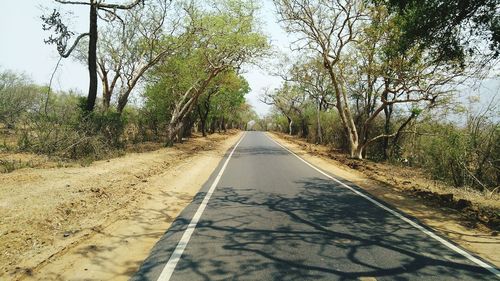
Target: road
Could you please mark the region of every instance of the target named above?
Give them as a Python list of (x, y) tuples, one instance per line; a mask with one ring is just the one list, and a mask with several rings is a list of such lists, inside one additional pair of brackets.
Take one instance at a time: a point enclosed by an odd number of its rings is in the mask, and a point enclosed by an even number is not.
[(194, 200), (181, 214), (154, 248), (132, 280), (498, 280), (496, 269), (488, 266), (413, 221), (373, 199), (351, 183), (336, 180), (312, 167), (277, 144), (262, 132), (247, 132), (235, 148), (233, 154), (228, 154)]

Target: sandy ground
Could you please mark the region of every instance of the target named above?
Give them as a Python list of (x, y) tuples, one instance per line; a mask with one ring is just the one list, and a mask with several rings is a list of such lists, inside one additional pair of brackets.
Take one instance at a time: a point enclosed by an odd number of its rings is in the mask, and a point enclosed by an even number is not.
[[(473, 228), (465, 226), (460, 212), (447, 208), (441, 208), (427, 204), (420, 199), (412, 196), (403, 191), (405, 186), (398, 188), (395, 177), (404, 177), (406, 170), (388, 165), (375, 164), (381, 172), (376, 178), (358, 170), (350, 168), (343, 163), (316, 153), (320, 150), (328, 149), (322, 146), (307, 144), (305, 141), (279, 134), (269, 133), (269, 136), (300, 156), (310, 163), (332, 174), (355, 183), (374, 196), (386, 202), (404, 212), (415, 217), (441, 234), (447, 237), (464, 248), (491, 262), (496, 266), (500, 268), (500, 238), (496, 232), (484, 227), (477, 226)], [(498, 208), (499, 201), (494, 198), (482, 203)], [(406, 182), (414, 182), (420, 179), (416, 176), (410, 177), (406, 174)], [(420, 181), (427, 182), (425, 178)]]
[(213, 134), (207, 138), (194, 138), (183, 144), (146, 153), (131, 153), (119, 158), (95, 162), (87, 167), (79, 167), (40, 169), (27, 168), (0, 175), (0, 279), (55, 280), (127, 280), (135, 271), (177, 215), (191, 200), (216, 167), (226, 151), (237, 141), (241, 133), (232, 132), (226, 135)]

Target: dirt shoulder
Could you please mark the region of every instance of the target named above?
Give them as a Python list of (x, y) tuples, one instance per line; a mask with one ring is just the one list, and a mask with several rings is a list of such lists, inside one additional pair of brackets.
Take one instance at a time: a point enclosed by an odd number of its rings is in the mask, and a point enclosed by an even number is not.
[[(451, 192), (450, 188), (425, 178), (420, 170), (385, 164), (353, 160), (332, 151), (325, 146), (310, 144), (303, 140), (278, 133), (269, 133), (269, 136), (297, 154), (312, 164), (332, 174), (352, 182), (356, 184), (374, 196), (408, 214), (413, 216), (464, 248), (500, 267), (500, 238), (497, 231), (488, 226), (488, 222), (498, 216), (500, 208), (500, 201), (498, 196), (487, 198), (471, 191), (462, 191), (455, 189)], [(460, 199), (465, 200), (470, 204), (458, 210), (455, 208)], [(440, 199), (438, 201), (429, 199), (437, 195)], [(473, 219), (473, 216), (486, 216), (482, 218)], [(445, 204), (442, 202), (455, 202)]]
[(36, 169), (30, 168), (20, 169), (8, 174), (0, 174), (0, 212), (2, 216), (0, 223), (0, 279), (75, 280), (127, 280), (135, 271), (173, 220), (191, 200), (216, 167), (226, 151), (237, 141), (241, 133), (234, 131), (227, 134), (215, 134), (206, 138), (196, 137), (174, 147), (143, 153), (131, 153), (119, 158), (95, 162), (87, 167)]

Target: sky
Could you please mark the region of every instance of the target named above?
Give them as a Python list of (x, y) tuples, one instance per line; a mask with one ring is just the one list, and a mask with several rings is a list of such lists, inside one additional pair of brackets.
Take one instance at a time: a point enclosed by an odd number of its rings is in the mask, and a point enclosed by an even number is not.
[[(11, 70), (24, 73), (31, 77), (36, 84), (47, 84), (58, 60), (59, 56), (54, 45), (45, 45), (44, 40), (51, 34), (42, 30), (40, 16), (58, 5), (53, 0), (17, 0), (15, 1), (0, 1), (0, 8), (2, 14), (0, 21), (0, 70)], [(63, 59), (53, 81), (53, 85), (56, 90), (75, 90), (82, 93), (86, 93), (88, 88), (88, 72), (85, 65), (68, 58)], [(264, 88), (277, 88), (281, 82), (279, 78), (269, 75), (265, 69), (263, 62), (262, 66), (246, 66), (243, 74), (248, 81), (252, 90), (247, 96), (248, 101), (260, 115), (265, 115), (270, 108), (258, 100)], [(290, 42), (286, 34), (277, 23), (277, 18), (274, 12), (274, 6), (270, 0), (263, 0), (260, 16), (264, 33), (269, 36), (270, 40), (274, 47), (284, 52), (288, 51)], [(88, 27), (88, 9), (72, 5), (71, 29), (77, 32), (85, 32)]]
[[(52, 0), (17, 0), (15, 1), (0, 1), (0, 8), (2, 14), (0, 21), (0, 70), (12, 70), (25, 73), (33, 79), (36, 84), (47, 84), (59, 57), (54, 45), (47, 45), (43, 42), (50, 34), (42, 30), (40, 16), (56, 6)], [(264, 60), (260, 66), (246, 66), (244, 76), (248, 81), (252, 90), (247, 96), (247, 100), (262, 117), (268, 112), (269, 107), (259, 101), (259, 97), (265, 88), (273, 89), (278, 87), (282, 82), (280, 78), (270, 75), (267, 70), (273, 60)], [(73, 90), (77, 92), (86, 93), (88, 88), (88, 74), (86, 66), (69, 58), (63, 60), (53, 82), (53, 87), (57, 90)], [(277, 52), (290, 53), (291, 39), (279, 25), (274, 10), (272, 0), (262, 0), (262, 8), (259, 15), (263, 30), (269, 37), (271, 43)], [(72, 14), (70, 25), (75, 32), (85, 32), (88, 27), (88, 12), (87, 8), (71, 5)], [(490, 96), (497, 91), (500, 86), (500, 79), (487, 80), (480, 92)], [(477, 90), (470, 93), (478, 95)]]

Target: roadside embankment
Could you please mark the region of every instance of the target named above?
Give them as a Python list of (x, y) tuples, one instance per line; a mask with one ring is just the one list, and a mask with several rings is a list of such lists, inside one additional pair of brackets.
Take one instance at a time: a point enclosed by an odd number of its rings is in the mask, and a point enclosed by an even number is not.
[(95, 162), (86, 167), (52, 168), (24, 168), (0, 175), (0, 210), (2, 217), (0, 224), (0, 279), (70, 280), (76, 277), (80, 280), (127, 280), (135, 271), (173, 220), (190, 201), (213, 171), (226, 152), (240, 137), (241, 132), (233, 131), (226, 134), (213, 134), (206, 138), (196, 137), (174, 147), (143, 153), (130, 153), (121, 157)]

